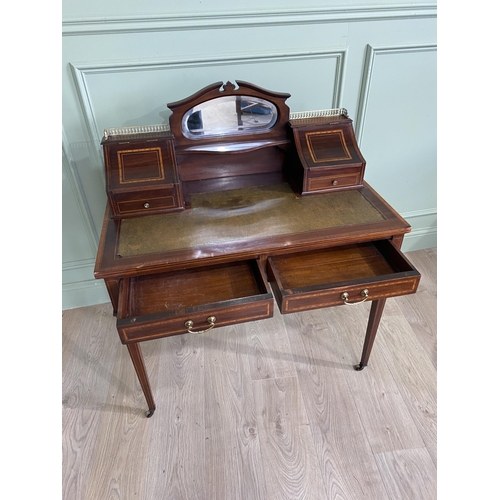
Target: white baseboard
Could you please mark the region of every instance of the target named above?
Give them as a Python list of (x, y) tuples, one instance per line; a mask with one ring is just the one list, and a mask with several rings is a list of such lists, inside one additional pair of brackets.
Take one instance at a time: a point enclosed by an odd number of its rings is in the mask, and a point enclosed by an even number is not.
[(110, 302), (110, 300), (103, 280), (95, 280), (93, 281), (84, 281), (63, 285), (62, 292), (62, 310), (78, 308)]
[(407, 252), (411, 251), (437, 247), (437, 228), (430, 228), (418, 229), (413, 231), (409, 234), (405, 236), (402, 247), (402, 252)]

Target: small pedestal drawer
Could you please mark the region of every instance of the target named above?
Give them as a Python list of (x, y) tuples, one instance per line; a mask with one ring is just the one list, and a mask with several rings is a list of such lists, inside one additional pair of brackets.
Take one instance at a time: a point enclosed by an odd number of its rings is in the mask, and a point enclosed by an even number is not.
[(306, 192), (325, 191), (342, 189), (349, 187), (361, 186), (363, 175), (363, 170), (361, 166), (360, 167), (342, 168), (325, 168), (310, 170), (307, 175), (307, 183)]
[(399, 250), (394, 247), (388, 239), (372, 242), (356, 244), (298, 253), (269, 257), (267, 269), (269, 280), (282, 314), (346, 304), (351, 304), (407, 294), (415, 293), (421, 276), (418, 272)]
[(113, 196), (113, 200), (116, 205), (116, 210), (117, 214), (125, 216), (134, 214), (139, 215), (148, 215), (154, 213), (160, 213), (170, 209), (181, 208), (175, 186), (163, 187), (160, 189), (149, 189), (149, 190), (115, 193)]
[(122, 343), (136, 342), (185, 333), (204, 333), (212, 328), (272, 317), (273, 313), (273, 296), (268, 284), (264, 278), (260, 263), (254, 260), (248, 260), (184, 270), (122, 279), (120, 285), (117, 319), (117, 327)]

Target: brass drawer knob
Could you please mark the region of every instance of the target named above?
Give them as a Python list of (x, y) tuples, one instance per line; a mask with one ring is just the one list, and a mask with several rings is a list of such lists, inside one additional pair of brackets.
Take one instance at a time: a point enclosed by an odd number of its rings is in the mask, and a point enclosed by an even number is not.
[(143, 206), (145, 207), (143, 208), (147, 208), (146, 209), (150, 207), (150, 204), (146, 202)]
[(332, 180), (332, 185), (336, 186), (338, 184), (338, 180), (334, 180), (333, 182)]
[(349, 293), (348, 292), (344, 292), (341, 294), (341, 298), (344, 302), (344, 304), (349, 305), (356, 305), (361, 303), (367, 300), (369, 295), (369, 293), (368, 289), (363, 289), (360, 293), (360, 295), (364, 298), (360, 301), (356, 302), (348, 302), (349, 297)]
[(210, 326), (206, 329), (205, 330), (195, 331), (194, 331), (190, 329), (194, 326), (194, 322), (191, 320), (187, 320), (184, 324), (186, 327), (189, 333), (197, 334), (201, 334), (206, 332), (210, 330), (215, 327), (216, 317), (214, 316), (209, 316), (206, 321), (208, 322)]

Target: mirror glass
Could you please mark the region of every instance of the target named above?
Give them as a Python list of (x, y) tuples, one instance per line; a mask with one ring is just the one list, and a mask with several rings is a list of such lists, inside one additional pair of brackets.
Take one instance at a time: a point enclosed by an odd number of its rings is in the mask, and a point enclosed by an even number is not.
[(201, 139), (211, 137), (237, 135), (269, 131), (277, 121), (278, 115), (276, 106), (270, 102), (259, 98), (247, 96), (224, 96), (200, 104), (190, 109), (184, 116), (182, 122), (182, 131), (185, 137), (192, 139)]

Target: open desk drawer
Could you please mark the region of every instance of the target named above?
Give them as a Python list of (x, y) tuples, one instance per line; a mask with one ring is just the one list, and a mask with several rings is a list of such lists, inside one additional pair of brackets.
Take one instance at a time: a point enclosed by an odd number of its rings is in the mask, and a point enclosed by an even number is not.
[(283, 314), (369, 300), (373, 300), (413, 293), (416, 291), (420, 278), (420, 274), (403, 255), (387, 240), (377, 241), (278, 256), (268, 257), (268, 277), (274, 292), (280, 310)]
[(273, 313), (273, 296), (259, 264), (256, 260), (244, 261), (151, 275), (128, 278), (121, 281), (117, 317), (117, 329), (123, 343), (141, 341), (184, 333), (203, 333), (211, 328), (272, 317)]

